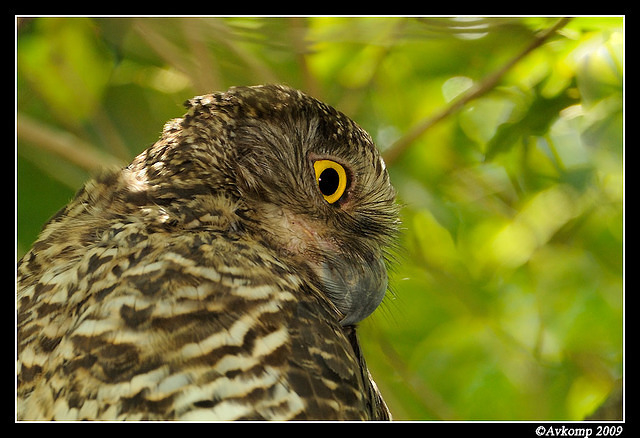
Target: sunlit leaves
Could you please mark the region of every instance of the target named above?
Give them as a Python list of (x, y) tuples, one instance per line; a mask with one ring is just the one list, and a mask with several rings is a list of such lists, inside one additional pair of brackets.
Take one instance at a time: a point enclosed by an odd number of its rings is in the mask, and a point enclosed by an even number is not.
[[(576, 420), (592, 413), (622, 377), (623, 230), (623, 38), (621, 17), (576, 17), (510, 68), (499, 82), (422, 132), (388, 167), (403, 207), (401, 247), (390, 273), (391, 293), (377, 312), (362, 323), (360, 336), (370, 368), (397, 419)], [(371, 133), (381, 150), (387, 152), (414, 127), (451, 105), (516, 56), (542, 31), (559, 22), (556, 17), (414, 17), (168, 18), (32, 19), (18, 33), (18, 110), (75, 135), (120, 158), (134, 155), (155, 140), (165, 120), (182, 114), (181, 102), (193, 95), (239, 85), (276, 81), (299, 87), (343, 111)], [(78, 180), (69, 162), (62, 166), (36, 146), (18, 139), (18, 241), (22, 252), (34, 240), (38, 227), (73, 194), (51, 184), (47, 174), (72, 186)]]
[(51, 107), (51, 111), (65, 123), (79, 123), (88, 117), (99, 105), (107, 84), (112, 68), (112, 61), (101, 42), (92, 32), (92, 26), (84, 19), (60, 19), (38, 20), (32, 24), (39, 29), (20, 40), (20, 49), (18, 53), (18, 71), (40, 95), (45, 102)]

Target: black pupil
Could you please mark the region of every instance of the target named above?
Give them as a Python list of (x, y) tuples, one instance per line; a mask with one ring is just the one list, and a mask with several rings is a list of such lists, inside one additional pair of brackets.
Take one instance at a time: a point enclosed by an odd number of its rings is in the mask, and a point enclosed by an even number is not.
[(318, 182), (320, 190), (324, 196), (329, 196), (335, 193), (338, 188), (339, 184), (339, 177), (338, 172), (332, 168), (328, 168), (323, 170), (319, 177)]

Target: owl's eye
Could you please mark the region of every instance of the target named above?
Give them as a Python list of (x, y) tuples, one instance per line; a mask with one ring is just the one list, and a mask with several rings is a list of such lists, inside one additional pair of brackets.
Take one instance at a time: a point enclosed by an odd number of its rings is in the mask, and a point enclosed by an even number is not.
[(316, 181), (321, 192), (328, 203), (332, 204), (339, 200), (346, 188), (347, 184), (347, 177), (345, 169), (339, 163), (329, 160), (317, 160), (314, 163)]

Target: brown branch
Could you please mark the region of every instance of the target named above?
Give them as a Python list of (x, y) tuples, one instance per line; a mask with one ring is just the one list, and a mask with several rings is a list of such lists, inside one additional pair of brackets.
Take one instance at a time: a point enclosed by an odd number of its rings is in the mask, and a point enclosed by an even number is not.
[(57, 130), (22, 113), (17, 113), (17, 135), (18, 139), (28, 142), (42, 151), (47, 151), (63, 158), (67, 161), (87, 171), (94, 171), (102, 167), (110, 165), (122, 165), (123, 163), (118, 159), (102, 151), (67, 132)]
[(447, 117), (457, 112), (465, 105), (471, 101), (483, 95), (494, 88), (506, 73), (531, 52), (542, 45), (545, 41), (568, 23), (572, 19), (564, 17), (560, 19), (552, 26), (538, 34), (530, 44), (500, 68), (483, 79), (465, 93), (460, 96), (439, 112), (418, 124), (383, 153), (383, 158), (388, 165), (394, 162), (398, 157), (404, 153), (413, 142), (433, 126)]

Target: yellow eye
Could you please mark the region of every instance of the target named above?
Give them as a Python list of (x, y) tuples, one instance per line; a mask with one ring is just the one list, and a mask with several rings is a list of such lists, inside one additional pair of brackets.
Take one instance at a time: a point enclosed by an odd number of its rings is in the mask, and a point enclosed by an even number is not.
[(346, 170), (339, 164), (330, 160), (318, 160), (314, 162), (315, 175), (318, 186), (326, 201), (332, 204), (339, 200), (346, 188), (347, 182)]

